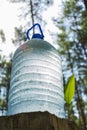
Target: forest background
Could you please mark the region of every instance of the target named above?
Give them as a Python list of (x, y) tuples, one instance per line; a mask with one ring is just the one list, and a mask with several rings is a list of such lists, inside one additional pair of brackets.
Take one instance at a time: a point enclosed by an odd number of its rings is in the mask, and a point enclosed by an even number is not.
[[(11, 39), (11, 45), (13, 48), (8, 55), (4, 54), (4, 50), (0, 47), (0, 115), (5, 115), (8, 108), (7, 106), (8, 100), (8, 95), (10, 84), (10, 77), (11, 73), (12, 59), (15, 49), (22, 44), (27, 40), (25, 33), (27, 28), (31, 27), (34, 23), (39, 22), (44, 30), (46, 37), (46, 39), (49, 43), (50, 42), (56, 47), (60, 54), (62, 59), (62, 63), (63, 77), (64, 87), (65, 87), (69, 78), (72, 74), (74, 74), (76, 81), (75, 90), (75, 94), (71, 104), (67, 105), (66, 103), (65, 106), (66, 118), (67, 118), (72, 121), (76, 121), (74, 122), (79, 126), (81, 130), (86, 130), (87, 128), (87, 1), (85, 0), (61, 0), (61, 1), (56, 10), (55, 15), (51, 13), (51, 7), (54, 7), (54, 3), (55, 1), (51, 0), (6, 0), (9, 2), (9, 6), (11, 4), (17, 5), (20, 10), (18, 16), (20, 20), (20, 25), (14, 27), (14, 35)], [(4, 45), (8, 43), (6, 42), (7, 38), (4, 31), (1, 26), (0, 28), (0, 45), (4, 46)], [(45, 19), (46, 15), (46, 12), (50, 9), (48, 16), (48, 19), (50, 14), (52, 15), (50, 21), (51, 19), (52, 26), (49, 22), (49, 20)], [(36, 30), (33, 30), (33, 34), (34, 32)], [(56, 5), (58, 2), (56, 1)], [(8, 26), (8, 24), (5, 25)]]

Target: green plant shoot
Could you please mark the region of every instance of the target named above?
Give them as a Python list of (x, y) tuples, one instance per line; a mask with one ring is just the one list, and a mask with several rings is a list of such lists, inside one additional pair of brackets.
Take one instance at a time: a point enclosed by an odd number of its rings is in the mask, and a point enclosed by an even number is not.
[(65, 87), (64, 94), (64, 98), (67, 104), (70, 104), (72, 101), (73, 95), (74, 97), (75, 89), (75, 76), (73, 74), (69, 79), (67, 85)]

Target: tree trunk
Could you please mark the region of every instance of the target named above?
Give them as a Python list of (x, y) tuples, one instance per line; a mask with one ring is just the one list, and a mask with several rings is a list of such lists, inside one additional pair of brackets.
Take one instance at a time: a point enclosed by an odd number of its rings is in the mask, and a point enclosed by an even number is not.
[(31, 113), (23, 113), (11, 116), (4, 116), (0, 117), (0, 130), (80, 130), (79, 127), (78, 129), (74, 122), (71, 122), (66, 119), (57, 118), (57, 117), (47, 112), (33, 112)]
[[(32, 0), (30, 0), (30, 9), (31, 17), (32, 25), (34, 25), (34, 18), (33, 9), (33, 5)], [(35, 32), (34, 31), (34, 27), (33, 30), (33, 35)]]
[(87, 10), (87, 0), (83, 0), (86, 10)]

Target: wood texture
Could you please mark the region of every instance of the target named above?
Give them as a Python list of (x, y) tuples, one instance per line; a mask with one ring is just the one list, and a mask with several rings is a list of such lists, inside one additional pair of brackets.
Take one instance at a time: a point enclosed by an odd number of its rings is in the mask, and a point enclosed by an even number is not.
[(69, 122), (68, 120), (64, 119), (58, 118), (55, 116), (47, 112), (33, 112), (31, 113), (23, 113), (11, 116), (4, 116), (0, 117), (0, 130), (79, 130), (75, 124), (74, 122)]

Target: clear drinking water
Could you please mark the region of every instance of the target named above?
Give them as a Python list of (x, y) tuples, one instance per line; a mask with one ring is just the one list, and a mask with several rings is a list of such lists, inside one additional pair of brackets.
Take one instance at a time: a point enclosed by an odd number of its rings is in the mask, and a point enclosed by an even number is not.
[(14, 53), (13, 61), (11, 77), (10, 88), (9, 92), (8, 109), (8, 115), (11, 115), (19, 113), (27, 112), (31, 112), (42, 111), (42, 112), (47, 111), (51, 113), (56, 115), (58, 117), (64, 118), (65, 116), (64, 107), (64, 103), (63, 84), (62, 71), (61, 64), (61, 60), (59, 55), (56, 49), (51, 45), (47, 42), (41, 39), (33, 39), (28, 42), (24, 44), (16, 50), (15, 55)]

